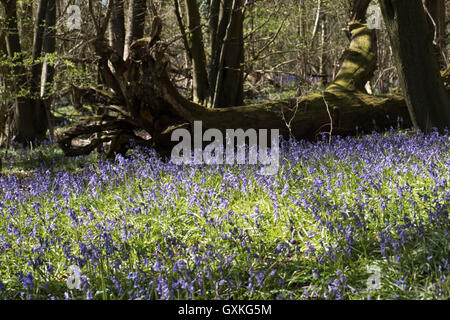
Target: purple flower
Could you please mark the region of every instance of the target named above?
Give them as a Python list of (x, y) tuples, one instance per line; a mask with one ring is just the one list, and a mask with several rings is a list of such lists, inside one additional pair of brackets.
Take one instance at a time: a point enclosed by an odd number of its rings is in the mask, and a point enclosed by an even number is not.
[(249, 285), (248, 283), (247, 288), (250, 292), (251, 293), (255, 292), (254, 291), (253, 283), (252, 282), (250, 277), (249, 280)]
[(260, 273), (257, 273), (255, 277), (257, 281), (257, 283), (256, 281), (257, 286), (262, 287), (265, 277), (265, 274), (262, 272), (258, 272)]
[(153, 264), (153, 269), (155, 272), (159, 272), (164, 271), (164, 267), (162, 266), (158, 260)]
[(26, 277), (23, 280), (23, 284), (26, 289), (31, 290), (33, 289), (33, 277), (31, 272), (28, 272)]
[(398, 280), (396, 283), (398, 286), (402, 286), (403, 290), (406, 291), (407, 289), (407, 285), (403, 279)]

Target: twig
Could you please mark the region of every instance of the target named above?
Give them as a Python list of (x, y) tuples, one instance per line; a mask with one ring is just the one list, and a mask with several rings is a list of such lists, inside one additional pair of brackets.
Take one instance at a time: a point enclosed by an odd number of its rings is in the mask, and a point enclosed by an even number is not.
[(284, 114), (283, 109), (281, 111), (281, 115), (284, 122), (289, 132), (289, 134), (290, 138), (294, 138), (294, 136), (292, 132), (292, 128), (291, 126), (292, 122), (295, 118), (297, 111), (298, 113), (299, 105), (299, 99), (296, 100), (296, 105), (294, 110), (294, 114), (292, 116), (289, 121), (287, 121)]
[(438, 32), (437, 25), (433, 17), (429, 11), (426, 5), (425, 1), (423, 1), (423, 6), (426, 13), (430, 19), (433, 25), (434, 29), (434, 35), (433, 44), (435, 45), (439, 44), (437, 42), (438, 35)]
[(329, 144), (331, 144), (331, 140), (333, 129), (333, 119), (329, 109), (329, 106), (325, 98), (325, 91), (323, 91), (322, 94), (323, 99), (325, 103), (330, 120), (330, 124), (329, 139)]

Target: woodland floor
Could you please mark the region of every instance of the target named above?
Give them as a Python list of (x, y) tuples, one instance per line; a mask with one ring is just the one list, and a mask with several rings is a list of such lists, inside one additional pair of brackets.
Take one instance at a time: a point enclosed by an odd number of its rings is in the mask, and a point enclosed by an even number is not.
[[(286, 143), (281, 154), (281, 166), (276, 176), (260, 176), (256, 166), (178, 166), (159, 160), (151, 150), (131, 150), (126, 158), (119, 156), (111, 162), (94, 153), (88, 157), (66, 158), (56, 146), (49, 144), (33, 150), (16, 148), (9, 151), (0, 180), (0, 299), (286, 299), (450, 299), (449, 261), (450, 251), (450, 135), (428, 134), (392, 131), (383, 134), (377, 133), (351, 138), (335, 138), (330, 145), (327, 140), (314, 143), (302, 141)], [(69, 266), (76, 266), (81, 270), (80, 289), (69, 289), (68, 278), (73, 277)]]

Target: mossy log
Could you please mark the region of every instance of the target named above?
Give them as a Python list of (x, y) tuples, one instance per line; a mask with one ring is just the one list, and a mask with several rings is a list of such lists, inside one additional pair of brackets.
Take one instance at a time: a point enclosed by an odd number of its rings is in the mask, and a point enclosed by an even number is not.
[[(391, 95), (377, 96), (369, 95), (364, 92), (364, 86), (372, 76), (376, 68), (376, 42), (373, 31), (369, 30), (366, 26), (358, 22), (351, 22), (349, 28), (352, 38), (350, 46), (344, 54), (344, 59), (340, 70), (335, 79), (324, 92), (292, 99), (223, 109), (211, 109), (189, 101), (175, 89), (166, 72), (155, 67), (150, 69), (159, 71), (153, 73), (152, 78), (158, 80), (158, 92), (164, 104), (192, 127), (194, 121), (201, 120), (203, 129), (215, 128), (223, 131), (227, 129), (279, 129), (281, 135), (298, 139), (314, 140), (323, 133), (337, 135), (351, 135), (357, 132), (370, 132), (399, 126), (398, 119), (403, 119), (403, 126), (411, 126), (408, 111), (404, 98), (399, 95)], [(152, 131), (158, 146), (163, 150), (172, 146), (170, 139), (171, 127), (161, 133)], [(148, 64), (160, 64), (157, 59), (152, 58)], [(142, 40), (144, 46), (147, 40)]]
[[(169, 64), (165, 52), (168, 46), (159, 39), (160, 26), (159, 17), (154, 17), (152, 38), (138, 40), (131, 45), (129, 59), (123, 63), (112, 58), (116, 73), (110, 81), (115, 81), (114, 87), (120, 88), (119, 96), (124, 97), (123, 104), (128, 113), (129, 122), (147, 131), (152, 136), (152, 146), (163, 154), (170, 150), (173, 144), (170, 140), (172, 131), (179, 127), (192, 128), (193, 122), (201, 120), (203, 129), (216, 128), (221, 130), (232, 129), (279, 129), (282, 136), (313, 140), (323, 133), (338, 135), (351, 135), (357, 132), (371, 132), (397, 126), (399, 117), (403, 119), (403, 126), (410, 126), (408, 110), (404, 98), (398, 95), (372, 96), (363, 91), (364, 84), (371, 78), (376, 67), (376, 42), (373, 32), (359, 22), (349, 23), (351, 42), (344, 55), (342, 66), (335, 79), (327, 89), (322, 92), (291, 99), (244, 106), (214, 109), (208, 108), (188, 100), (177, 91), (168, 74)], [(73, 154), (71, 141), (76, 138), (77, 133), (82, 135), (82, 131), (63, 134), (60, 138), (62, 148), (66, 154)], [(102, 53), (114, 57), (110, 50), (98, 46)], [(85, 151), (94, 150), (96, 146), (90, 146)]]

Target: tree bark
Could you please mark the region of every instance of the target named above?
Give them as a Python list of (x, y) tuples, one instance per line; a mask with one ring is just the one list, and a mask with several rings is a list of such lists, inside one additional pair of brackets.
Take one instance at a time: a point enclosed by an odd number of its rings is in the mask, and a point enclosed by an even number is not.
[(31, 70), (31, 94), (33, 99), (39, 99), (39, 93), (42, 67), (42, 62), (40, 61), (42, 50), (44, 35), (45, 26), (46, 22), (45, 19), (47, 11), (47, 6), (48, 0), (40, 0), (39, 2), (37, 15), (34, 32), (32, 54), (33, 64)]
[(124, 6), (124, 0), (113, 0), (114, 2), (112, 9), (111, 16), (109, 24), (109, 39), (110, 45), (119, 55), (123, 57), (124, 52), (125, 40), (125, 29)]
[(55, 28), (56, 24), (56, 0), (48, 0), (47, 8), (46, 17), (45, 15), (46, 24), (44, 33), (43, 48), (43, 52), (45, 55), (46, 59), (44, 63), (44, 67), (42, 72), (41, 83), (41, 96), (45, 100), (50, 97), (45, 97), (46, 93), (50, 92), (51, 87), (53, 83), (54, 73), (55, 71), (53, 65), (48, 63), (48, 59), (49, 55), (55, 53), (56, 45), (56, 37), (55, 39), (56, 32)]
[(218, 66), (212, 76), (216, 78), (213, 84), (214, 91), (213, 108), (224, 108), (232, 106), (243, 105), (243, 71), (244, 57), (243, 34), (243, 22), (244, 18), (243, 11), (243, 0), (224, 0), (221, 5), (220, 21), (218, 31), (218, 36), (221, 41), (221, 47), (218, 62)]
[(325, 88), (328, 83), (328, 75), (326, 71), (325, 61), (326, 61), (325, 45), (326, 31), (326, 16), (324, 13), (321, 18), (321, 24), (320, 22), (321, 28), (320, 47), (319, 66), (320, 86)]
[(427, 23), (425, 14), (421, 0), (382, 0), (380, 2), (395, 58), (401, 86), (403, 90), (408, 107), (411, 119), (415, 127), (425, 132), (429, 132), (434, 127), (442, 131), (450, 125), (450, 106), (449, 97), (439, 73), (439, 67), (433, 47), (432, 40)]
[(51, 92), (55, 71), (54, 65), (48, 63), (48, 58), (51, 54), (55, 53), (56, 45), (55, 31), (56, 21), (56, 0), (48, 0), (46, 18), (46, 27), (44, 35), (43, 51), (46, 57), (43, 67), (42, 73), (41, 86), (41, 95), (46, 116), (47, 126), (50, 132), (50, 137), (54, 137), (53, 126), (51, 120), (51, 114), (50, 112), (52, 100), (52, 96)]
[(129, 53), (129, 48), (132, 42), (143, 37), (144, 33), (145, 20), (147, 7), (146, 0), (130, 0), (127, 15), (127, 26), (125, 42), (124, 54), (125, 60)]
[[(221, 0), (211, 0), (210, 9), (209, 29), (210, 29), (211, 57), (209, 68), (209, 82), (212, 90), (215, 90), (216, 85), (220, 55), (223, 40), (225, 36), (226, 30), (227, 24), (228, 26), (229, 16), (228, 11), (223, 11), (224, 2), (221, 2)], [(211, 96), (214, 97), (214, 92), (212, 92)]]
[(192, 63), (192, 59), (190, 49), (190, 47), (186, 30), (182, 16), (180, 8), (180, 5), (179, 0), (173, 0), (174, 4), (174, 11), (180, 31), (183, 43), (185, 49), (186, 63), (187, 67), (190, 67)]
[(210, 97), (210, 90), (206, 62), (206, 56), (204, 48), (200, 14), (197, 0), (185, 0), (185, 3), (188, 15), (188, 42), (193, 71), (193, 101), (204, 105)]
[(314, 27), (312, 32), (311, 43), (313, 43), (316, 37), (322, 15), (322, 1), (320, 0), (318, 0), (317, 3), (316, 17), (315, 20)]

